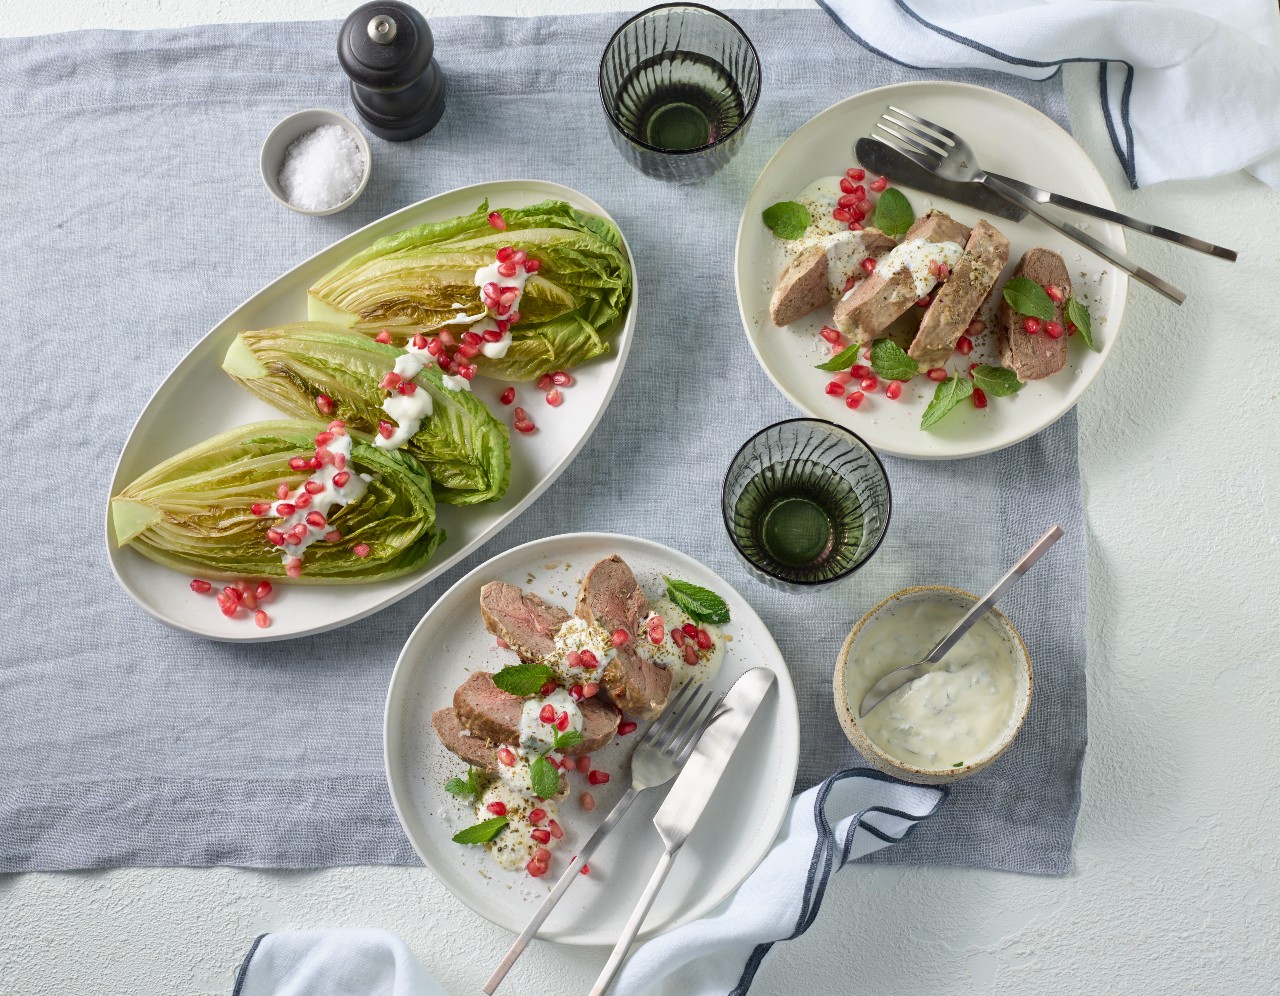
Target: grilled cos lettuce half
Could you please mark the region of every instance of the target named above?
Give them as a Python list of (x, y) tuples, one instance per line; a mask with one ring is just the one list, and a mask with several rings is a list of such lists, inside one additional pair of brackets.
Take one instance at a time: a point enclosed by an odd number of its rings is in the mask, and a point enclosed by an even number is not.
[[(111, 517), (117, 545), (128, 545), (152, 560), (179, 571), (209, 577), (286, 577), (281, 550), (267, 539), (265, 532), (283, 521), (271, 515), (254, 515), (252, 504), (273, 501), (280, 483), (295, 491), (312, 475), (310, 470), (291, 470), (290, 458), (316, 454), (314, 437), (327, 426), (323, 421), (264, 421), (233, 429), (186, 450), (145, 473), (111, 500)], [(412, 572), (427, 563), (444, 534), (435, 528), (435, 508), (430, 479), (415, 459), (399, 452), (377, 449), (364, 436), (352, 433), (352, 450), (347, 470), (371, 477), (362, 497), (330, 511), (328, 524), (342, 535), (338, 542), (316, 541), (304, 550), (302, 575), (287, 580), (300, 584), (345, 584), (379, 581)], [(359, 557), (352, 549), (361, 544), (368, 547), (367, 556)]]
[(541, 261), (541, 268), (527, 280), (518, 308), (521, 318), (511, 329), (513, 340), (505, 358), (475, 357), (480, 373), (507, 380), (530, 380), (548, 372), (570, 368), (608, 351), (608, 337), (621, 325), (631, 296), (632, 274), (617, 228), (607, 220), (582, 212), (561, 201), (547, 201), (527, 207), (499, 209), (507, 227), (501, 232), (490, 226), (487, 201), (472, 213), (444, 222), (426, 224), (384, 237), (322, 278), (309, 290), (309, 317), (357, 329), (372, 336), (385, 327), (399, 346), (417, 332), (429, 333), (460, 313), (451, 305), (462, 304), (470, 315), (483, 309), (475, 282), (475, 271), (493, 263), (498, 248), (509, 245)]
[[(225, 357), (224, 370), (239, 384), (286, 415), (317, 418), (316, 395), (325, 394), (333, 401), (332, 417), (344, 420), (348, 427), (374, 434), (379, 421), (388, 417), (381, 407), (386, 394), (379, 384), (403, 351), (353, 331), (315, 321), (240, 333)], [(506, 492), (510, 479), (510, 446), (508, 430), (472, 392), (445, 389), (439, 367), (430, 363), (413, 380), (431, 396), (432, 412), (401, 449), (419, 461), (434, 482), (436, 499), (450, 504), (465, 505), (497, 499)]]

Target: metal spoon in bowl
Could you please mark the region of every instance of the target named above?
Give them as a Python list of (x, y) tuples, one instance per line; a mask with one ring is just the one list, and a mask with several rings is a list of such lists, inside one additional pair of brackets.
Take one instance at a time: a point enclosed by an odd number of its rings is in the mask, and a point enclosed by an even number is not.
[(1061, 525), (1054, 524), (1013, 566), (986, 595), (977, 601), (942, 639), (928, 656), (921, 661), (894, 669), (875, 683), (865, 695), (860, 706), (859, 717), (865, 716), (881, 701), (901, 687), (939, 668), (941, 661), (976, 621), (982, 617), (1063, 535)]

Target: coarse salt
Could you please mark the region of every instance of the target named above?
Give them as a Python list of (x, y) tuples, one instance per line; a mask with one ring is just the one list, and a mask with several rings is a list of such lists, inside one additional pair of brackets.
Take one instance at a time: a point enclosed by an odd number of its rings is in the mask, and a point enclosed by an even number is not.
[(325, 210), (338, 206), (353, 195), (364, 178), (365, 164), (360, 148), (345, 128), (336, 124), (323, 125), (300, 136), (287, 147), (278, 180), (286, 201), (294, 207), (310, 211)]

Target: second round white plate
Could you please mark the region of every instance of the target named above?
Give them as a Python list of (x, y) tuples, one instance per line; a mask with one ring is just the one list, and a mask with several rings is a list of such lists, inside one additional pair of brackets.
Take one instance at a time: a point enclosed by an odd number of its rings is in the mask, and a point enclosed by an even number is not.
[[(908, 383), (898, 401), (890, 401), (880, 388), (855, 411), (823, 390), (833, 375), (814, 369), (830, 355), (817, 330), (831, 321), (831, 309), (825, 307), (783, 329), (770, 321), (769, 304), (775, 282), (786, 264), (783, 247), (760, 219), (765, 207), (792, 198), (819, 177), (842, 174), (855, 163), (854, 146), (858, 138), (872, 135), (875, 123), (891, 104), (936, 122), (965, 137), (985, 168), (1104, 207), (1114, 208), (1114, 202), (1098, 170), (1075, 140), (1051, 119), (1021, 101), (987, 88), (947, 82), (918, 82), (871, 90), (839, 102), (812, 118), (785, 141), (762, 172), (746, 202), (737, 237), (735, 278), (741, 318), (752, 348), (766, 373), (789, 400), (805, 413), (845, 425), (882, 453), (929, 460), (968, 457), (1001, 449), (1037, 433), (1069, 411), (1103, 367), (1119, 328), (1128, 286), (1125, 275), (1030, 215), (1017, 223), (998, 218), (989, 219), (1013, 244), (1006, 280), (1024, 251), (1045, 246), (1063, 254), (1076, 294), (1086, 296), (1099, 352), (1088, 351), (1076, 337), (1071, 341), (1067, 366), (1055, 376), (1029, 383), (1015, 396), (990, 399), (985, 410), (964, 402), (933, 427), (922, 431), (918, 423), (936, 385), (921, 375)], [(903, 186), (917, 217), (936, 207), (969, 226), (983, 216), (975, 209)], [(1092, 235), (1123, 253), (1126, 246), (1119, 226), (1089, 218), (1080, 223)], [(983, 342), (972, 358), (988, 362)], [(1067, 221), (1081, 220), (1062, 211)]]
[[(584, 533), (545, 538), (507, 551), (472, 571), (439, 599), (412, 633), (398, 660), (388, 692), (384, 733), (385, 761), (391, 796), (404, 829), (424, 863), (459, 900), (490, 921), (514, 932), (520, 931), (554, 884), (576, 844), (586, 840), (630, 784), (627, 758), (637, 735), (621, 738), (592, 757), (613, 776), (608, 785), (592, 787), (598, 803), (593, 813), (583, 812), (575, 800), (586, 785), (581, 775), (570, 775), (571, 794), (559, 807), (565, 832), (549, 874), (540, 879), (498, 867), (482, 848), (453, 844), (451, 835), (476, 821), (475, 813), (443, 790), (445, 779), (465, 772), (465, 764), (444, 749), (431, 728), (431, 713), (451, 703), (454, 689), (475, 669), (495, 670), (518, 661), (514, 653), (499, 649), (480, 618), (479, 591), (486, 582), (503, 579), (571, 610), (582, 579), (594, 562), (615, 553), (628, 562), (652, 602), (662, 594), (664, 573), (717, 591), (729, 604), (732, 621), (721, 629), (730, 638), (715, 686), (724, 691), (745, 671), (761, 664), (777, 672), (777, 684), (754, 718), (704, 814), (678, 858), (639, 936), (651, 936), (703, 916), (736, 889), (768, 852), (788, 810), (798, 763), (799, 725), (795, 695), (785, 661), (766, 627), (749, 605), (728, 583), (694, 559), (653, 542), (623, 535)], [(541, 939), (571, 944), (614, 944), (663, 850), (651, 819), (667, 793), (665, 786), (643, 794), (590, 861), (590, 873), (568, 891), (538, 935)]]

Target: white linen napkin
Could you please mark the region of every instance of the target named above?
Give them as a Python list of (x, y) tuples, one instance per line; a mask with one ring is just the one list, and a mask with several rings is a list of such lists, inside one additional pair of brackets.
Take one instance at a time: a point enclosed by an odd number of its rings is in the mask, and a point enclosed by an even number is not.
[(1095, 0), (817, 0), (853, 38), (875, 53), (914, 68), (997, 70), (1033, 79), (1047, 78), (1068, 62), (1098, 62), (1102, 111), (1115, 151), (1133, 188), (1169, 179), (1196, 179), (1245, 169), (1273, 187), (1280, 187), (1280, 18), (1275, 0)]
[[(832, 873), (858, 857), (905, 838), (919, 822), (935, 812), (946, 790), (906, 784), (866, 768), (841, 771), (796, 797), (773, 849), (736, 893), (705, 917), (640, 945), (634, 951), (610, 991), (620, 996), (640, 994), (744, 994), (774, 943), (800, 936), (816, 919)], [(232, 996), (435, 996), (446, 992), (429, 976), (402, 940), (387, 931), (376, 929), (330, 929), (264, 934), (255, 941), (240, 970)]]

